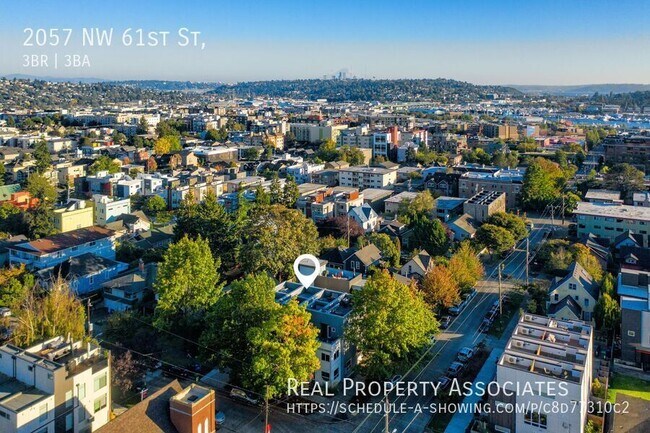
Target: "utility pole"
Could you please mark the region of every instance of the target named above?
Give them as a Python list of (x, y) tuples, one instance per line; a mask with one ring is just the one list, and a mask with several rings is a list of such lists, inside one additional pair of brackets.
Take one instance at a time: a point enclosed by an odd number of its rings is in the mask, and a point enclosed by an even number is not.
[(561, 210), (562, 222), (562, 226), (564, 226), (565, 222), (565, 196), (566, 195), (562, 194), (562, 203)]
[(498, 286), (499, 306), (499, 311), (500, 317), (502, 314), (502, 271), (504, 266), (502, 262), (498, 268)]
[(530, 238), (528, 236), (526, 239), (526, 284), (528, 287), (529, 283), (529, 242)]
[(350, 248), (350, 217), (348, 213), (347, 218), (347, 247)]
[(92, 325), (91, 321), (90, 312), (91, 305), (90, 298), (87, 298), (87, 320), (88, 334), (91, 338), (92, 336)]
[(389, 426), (389, 400), (388, 395), (386, 395), (385, 400), (385, 433), (390, 433)]
[(264, 433), (268, 433), (269, 430), (268, 425), (269, 412), (268, 395), (268, 385), (266, 386), (265, 397), (265, 418)]
[(551, 204), (550, 206), (551, 214), (551, 218), (553, 230), (555, 229), (554, 215), (555, 209), (554, 205)]

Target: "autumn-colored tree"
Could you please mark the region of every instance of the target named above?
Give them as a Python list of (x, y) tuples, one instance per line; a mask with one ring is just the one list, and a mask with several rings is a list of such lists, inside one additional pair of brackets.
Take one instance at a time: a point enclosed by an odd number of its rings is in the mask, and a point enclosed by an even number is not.
[(161, 137), (157, 139), (154, 145), (154, 150), (157, 155), (167, 154), (174, 151), (180, 151), (182, 148), (179, 136), (167, 135)]
[(435, 309), (443, 307), (450, 307), (456, 303), (460, 298), (460, 293), (459, 286), (449, 267), (439, 263), (429, 270), (425, 275), (421, 283), (421, 289), (424, 299), (431, 307)]
[(139, 369), (137, 364), (133, 358), (131, 351), (129, 350), (120, 355), (113, 357), (111, 362), (112, 372), (112, 384), (116, 385), (123, 393), (126, 393), (132, 389), (139, 373)]
[(448, 267), (454, 279), (462, 291), (466, 290), (474, 286), (477, 282), (484, 274), (484, 268), (475, 251), (470, 242), (462, 242), (460, 246), (450, 259)]

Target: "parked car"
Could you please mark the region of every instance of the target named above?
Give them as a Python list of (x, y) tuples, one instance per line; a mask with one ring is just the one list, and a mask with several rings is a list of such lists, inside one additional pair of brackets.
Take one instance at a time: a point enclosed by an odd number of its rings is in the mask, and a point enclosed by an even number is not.
[(217, 411), (215, 415), (215, 422), (217, 427), (223, 426), (225, 424), (226, 418), (225, 414), (221, 411)]
[(402, 382), (403, 378), (403, 376), (399, 375), (395, 375), (390, 379), (390, 383), (394, 385), (400, 382)]
[(492, 324), (492, 320), (487, 318), (485, 318), (479, 328), (479, 331), (483, 333), (487, 333), (489, 330)]
[(446, 376), (443, 376), (438, 379), (438, 390), (444, 390), (449, 387), (452, 381), (452, 379)]
[(468, 347), (463, 347), (458, 353), (458, 358), (461, 362), (465, 362), (469, 360), (474, 356), (475, 352), (474, 348)]
[(443, 316), (440, 320), (440, 328), (443, 329), (447, 329), (450, 325), (452, 321), (452, 318), (449, 316)]
[(466, 366), (462, 363), (457, 361), (451, 364), (447, 371), (447, 376), (451, 377), (452, 378), (456, 377), (461, 374), (465, 367)]
[(230, 397), (236, 400), (238, 400), (247, 404), (254, 405), (259, 405), (260, 401), (255, 398), (245, 391), (241, 389), (233, 387), (230, 392)]

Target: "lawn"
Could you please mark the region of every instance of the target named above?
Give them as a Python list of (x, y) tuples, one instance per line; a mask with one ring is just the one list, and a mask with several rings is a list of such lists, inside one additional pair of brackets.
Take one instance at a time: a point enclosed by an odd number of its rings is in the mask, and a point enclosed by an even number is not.
[(645, 381), (635, 377), (619, 374), (615, 374), (610, 382), (608, 392), (608, 401), (615, 402), (617, 393), (621, 393), (627, 395), (645, 400), (650, 401), (650, 381)]

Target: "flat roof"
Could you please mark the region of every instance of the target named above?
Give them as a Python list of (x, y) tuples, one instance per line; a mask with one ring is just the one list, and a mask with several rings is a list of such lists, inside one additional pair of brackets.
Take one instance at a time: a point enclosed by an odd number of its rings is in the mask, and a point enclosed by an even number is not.
[(363, 166), (354, 166), (352, 167), (342, 168), (338, 171), (343, 172), (354, 172), (359, 173), (380, 174), (388, 174), (396, 171), (396, 169), (392, 168), (371, 167)]
[(578, 214), (605, 217), (609, 217), (645, 221), (650, 221), (650, 207), (631, 206), (627, 205), (583, 202), (579, 202), (577, 208), (573, 213)]
[(34, 387), (30, 387), (14, 378), (5, 375), (0, 372), (0, 406), (17, 413), (43, 399), (50, 395)]
[(619, 200), (621, 195), (620, 191), (615, 191), (603, 189), (589, 189), (585, 195), (585, 199), (591, 199), (614, 200)]

